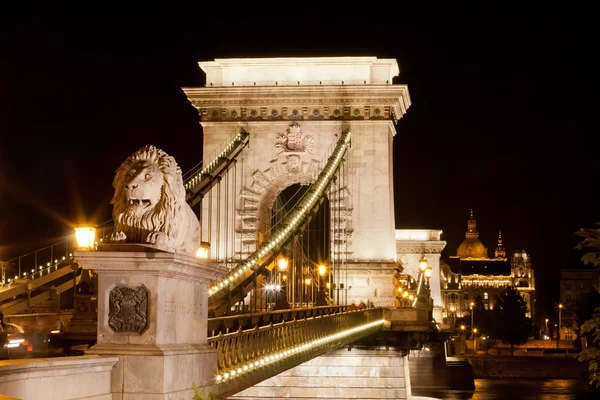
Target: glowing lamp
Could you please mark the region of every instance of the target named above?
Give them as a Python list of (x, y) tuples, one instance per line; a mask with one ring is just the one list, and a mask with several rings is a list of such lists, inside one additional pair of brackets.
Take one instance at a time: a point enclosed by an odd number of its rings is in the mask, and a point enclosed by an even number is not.
[(408, 296), (408, 292), (404, 291), (406, 292), (403, 292), (402, 297), (404, 298)]
[(450, 307), (450, 311), (453, 312), (455, 311), (455, 307)]
[(411, 293), (409, 296), (409, 300), (413, 300), (414, 298), (414, 297)]
[(419, 261), (419, 267), (421, 272), (424, 272), (426, 270), (427, 266), (427, 261), (424, 256), (424, 253)]
[(326, 267), (323, 265), (319, 265), (318, 270), (320, 276), (324, 276), (326, 272)]
[(331, 284), (328, 282), (327, 281), (326, 286), (329, 290), (331, 288)]
[(281, 258), (278, 262), (278, 266), (281, 271), (287, 270), (288, 264), (288, 260), (285, 258)]
[(425, 270), (425, 276), (428, 280), (431, 276), (431, 272), (432, 272), (431, 268), (427, 267)]
[(311, 279), (310, 278), (306, 278), (305, 280), (305, 284), (308, 285), (312, 284), (311, 283)]
[(466, 329), (465, 325), (461, 325), (460, 328), (461, 330), (465, 330)]
[(77, 242), (77, 246), (79, 250), (92, 249), (95, 247), (95, 242), (96, 228), (91, 226), (81, 226), (75, 228), (75, 234)]
[(201, 244), (199, 248), (198, 248), (196, 252), (196, 256), (199, 258), (206, 259), (208, 259), (209, 251), (210, 247), (210, 243), (206, 242), (201, 242)]
[(558, 307), (560, 309), (564, 308), (563, 307), (563, 304), (559, 304)]

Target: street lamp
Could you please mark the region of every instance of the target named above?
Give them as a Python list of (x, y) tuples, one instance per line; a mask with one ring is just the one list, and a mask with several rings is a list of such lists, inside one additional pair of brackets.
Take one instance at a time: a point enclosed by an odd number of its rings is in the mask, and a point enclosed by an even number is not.
[(545, 329), (546, 335), (549, 335), (548, 328), (548, 324), (549, 320), (547, 317), (545, 320)]
[(559, 303), (558, 307), (559, 315), (558, 327), (557, 340), (557, 348), (559, 348), (559, 344), (561, 332), (561, 320), (562, 314), (563, 304)]
[(210, 247), (210, 243), (208, 242), (201, 242), (201, 246), (197, 249), (196, 254), (197, 257), (203, 259), (208, 259)]
[(425, 258), (424, 253), (423, 253), (421, 258), (419, 261), (419, 267), (421, 272), (423, 273), (427, 267), (427, 261)]
[(95, 240), (96, 228), (92, 226), (86, 225), (82, 225), (75, 228), (75, 233), (77, 244), (79, 250), (90, 250), (94, 249), (95, 245)]
[(473, 354), (475, 357), (476, 353), (476, 340), (475, 335), (478, 331), (477, 328), (473, 328)]
[(471, 328), (473, 331), (474, 327), (474, 307), (475, 303), (473, 302), (470, 303), (471, 311)]
[(425, 276), (427, 280), (427, 287), (430, 288), (430, 286), (429, 281), (431, 277), (432, 269), (430, 267), (426, 267), (425, 272)]

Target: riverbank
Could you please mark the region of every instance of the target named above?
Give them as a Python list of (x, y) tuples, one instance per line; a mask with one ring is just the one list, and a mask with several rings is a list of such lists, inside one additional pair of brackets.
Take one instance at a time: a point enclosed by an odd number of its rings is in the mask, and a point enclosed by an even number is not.
[(519, 356), (506, 356), (479, 355), (467, 357), (456, 357), (457, 359), (466, 360), (470, 363), (473, 368), (474, 379), (487, 378), (529, 378), (552, 379), (585, 379), (588, 373), (587, 364), (578, 361), (574, 355), (566, 355), (561, 357)]

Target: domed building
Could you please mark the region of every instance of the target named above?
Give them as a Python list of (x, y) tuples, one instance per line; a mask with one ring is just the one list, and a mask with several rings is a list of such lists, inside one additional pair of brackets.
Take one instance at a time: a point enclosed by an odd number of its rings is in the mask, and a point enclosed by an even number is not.
[(506, 251), (503, 245), (502, 234), (499, 230), (498, 241), (493, 258), (489, 258), (487, 249), (480, 240), (473, 212), (471, 209), (464, 240), (458, 248), (456, 256), (452, 256), (447, 260), (440, 260), (440, 274), (441, 294), (444, 310), (443, 314), (448, 315), (452, 313), (459, 317), (469, 313), (472, 303), (482, 302), (485, 309), (494, 309), (496, 296), (508, 286), (514, 287), (521, 293), (528, 307), (527, 316), (534, 319), (535, 303), (535, 290), (534, 273), (529, 254), (523, 249), (516, 250), (509, 260), (506, 256)]
[(465, 235), (465, 240), (462, 242), (457, 251), (457, 256), (462, 259), (488, 259), (487, 249), (479, 239), (478, 240), (479, 235), (476, 228), (476, 221), (473, 216), (473, 212), (471, 209), (471, 214), (468, 223), (467, 231)]

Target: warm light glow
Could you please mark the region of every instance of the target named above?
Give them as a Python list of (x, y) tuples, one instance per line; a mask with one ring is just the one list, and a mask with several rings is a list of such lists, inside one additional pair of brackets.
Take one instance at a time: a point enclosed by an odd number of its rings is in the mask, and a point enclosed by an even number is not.
[(196, 254), (197, 257), (200, 258), (204, 259), (208, 259), (210, 246), (210, 243), (206, 242), (201, 242), (201, 246), (197, 249)]
[(473, 331), (475, 333), (479, 332), (478, 331), (477, 328), (474, 328)]
[(308, 285), (312, 284), (311, 283), (311, 279), (310, 278), (306, 278), (305, 280), (305, 284)]
[(285, 258), (280, 258), (278, 264), (279, 270), (287, 270), (288, 266), (288, 260)]
[(284, 281), (288, 280), (287, 279), (287, 275), (286, 274), (282, 275), (283, 282)]
[(408, 296), (408, 292), (404, 292), (402, 296), (403, 297), (407, 297)]
[(474, 307), (475, 303), (473, 302), (471, 302), (470, 305), (472, 307)]
[(75, 227), (75, 234), (77, 242), (78, 249), (90, 249), (94, 247), (95, 243), (95, 239), (96, 227), (88, 226)]
[(427, 267), (425, 270), (425, 277), (429, 279), (431, 276), (431, 272), (432, 272), (431, 268)]
[(324, 276), (326, 272), (326, 267), (323, 265), (319, 265), (318, 270), (320, 276)]
[(558, 307), (560, 309), (564, 308), (563, 307), (563, 304), (559, 304)]
[(415, 297), (411, 294), (410, 296), (409, 294), (409, 300), (413, 300), (414, 298)]
[(455, 312), (456, 308), (455, 310), (455, 307), (450, 307), (450, 311), (453, 312)]
[(422, 273), (423, 272), (426, 270), (427, 266), (427, 261), (424, 256), (423, 254), (421, 258), (419, 261), (419, 267)]
[(329, 290), (331, 288), (331, 284), (328, 282), (327, 281), (326, 286)]
[(466, 329), (465, 325), (461, 325), (460, 328), (461, 330), (465, 330)]
[(549, 320), (547, 317), (545, 320), (546, 323), (550, 321)]

